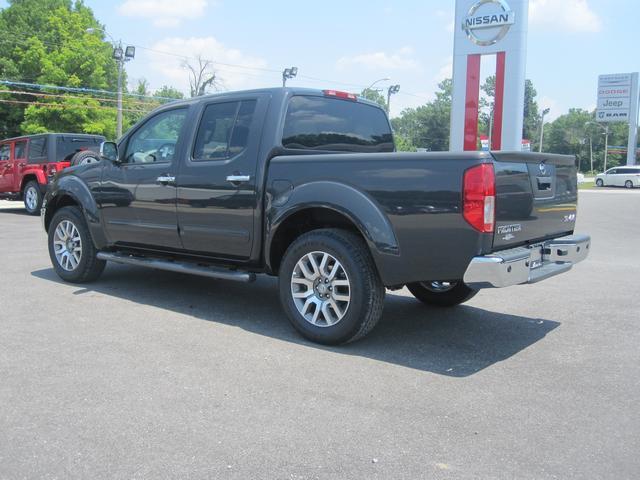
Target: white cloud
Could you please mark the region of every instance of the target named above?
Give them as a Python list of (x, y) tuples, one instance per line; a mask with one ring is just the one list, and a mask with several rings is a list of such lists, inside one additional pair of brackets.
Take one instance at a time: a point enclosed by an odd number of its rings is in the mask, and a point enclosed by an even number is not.
[(449, 56), (447, 60), (443, 66), (439, 70), (436, 76), (436, 79), (438, 83), (453, 76), (453, 57)]
[(530, 22), (532, 26), (541, 26), (550, 27), (556, 29), (566, 29), (576, 32), (599, 32), (602, 28), (602, 21), (593, 10), (589, 6), (587, 0), (531, 0), (529, 13), (530, 17)]
[(163, 27), (177, 27), (183, 20), (197, 18), (204, 14), (205, 9), (209, 2), (206, 0), (125, 0), (118, 8), (118, 13), (125, 16), (140, 17), (151, 20), (154, 26)]
[(366, 53), (349, 57), (347, 56), (341, 57), (337, 62), (337, 68), (342, 69), (350, 67), (363, 67), (374, 70), (376, 69), (383, 70), (404, 70), (417, 68), (419, 65), (418, 61), (413, 58), (413, 49), (410, 47), (404, 47), (394, 53), (381, 52)]
[[(237, 49), (227, 47), (212, 36), (206, 37), (193, 37), (187, 38), (175, 37), (163, 39), (152, 46), (150, 53), (150, 67), (159, 73), (163, 78), (162, 82), (176, 87), (185, 92), (189, 91), (189, 75), (183, 64), (185, 59), (180, 56), (188, 57), (189, 62), (196, 64), (198, 56), (213, 62), (213, 68), (225, 89), (236, 90), (263, 86), (267, 83), (264, 79), (265, 76), (274, 75), (254, 69), (266, 68), (267, 62), (263, 59), (249, 55)], [(165, 55), (169, 52), (173, 55)], [(276, 82), (280, 79), (276, 77)]]

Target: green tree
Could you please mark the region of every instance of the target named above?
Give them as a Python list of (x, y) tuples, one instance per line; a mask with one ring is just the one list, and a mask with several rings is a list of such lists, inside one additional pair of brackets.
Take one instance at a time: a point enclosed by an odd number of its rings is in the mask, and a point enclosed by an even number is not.
[(447, 79), (439, 84), (439, 89), (434, 100), (416, 108), (405, 109), (399, 117), (392, 119), (392, 126), (397, 137), (402, 138), (401, 142), (405, 142), (414, 148), (425, 148), (431, 151), (443, 151), (449, 149), (449, 140), (451, 105), (452, 89), (452, 79)]
[(161, 88), (153, 93), (153, 96), (161, 98), (180, 99), (184, 99), (184, 94), (176, 88), (166, 85)]
[(374, 89), (366, 89), (361, 92), (360, 96), (366, 99), (374, 102), (380, 105), (383, 109), (387, 110), (387, 102), (384, 96), (380, 90)]
[[(0, 42), (0, 78), (20, 81), (114, 91), (117, 84), (117, 66), (112, 57), (112, 46), (102, 38), (102, 34), (88, 33), (87, 28), (101, 29), (91, 10), (80, 1), (62, 0), (9, 0), (9, 6), (0, 12), (0, 30), (4, 33)], [(60, 130), (63, 126), (66, 130), (99, 133), (113, 137), (113, 132), (109, 130), (115, 121), (115, 107), (113, 103), (102, 104), (88, 96), (79, 99), (77, 94), (61, 96), (59, 89), (47, 92), (55, 96), (40, 96), (13, 94), (1, 97), (15, 102), (31, 102), (29, 106), (17, 103), (3, 103), (0, 112), (0, 117), (4, 117), (0, 125), (2, 136), (19, 135), (22, 129), (27, 132)]]

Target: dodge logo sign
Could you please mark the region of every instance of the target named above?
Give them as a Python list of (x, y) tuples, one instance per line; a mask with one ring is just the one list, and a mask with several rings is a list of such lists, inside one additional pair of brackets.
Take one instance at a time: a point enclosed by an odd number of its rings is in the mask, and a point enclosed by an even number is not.
[(495, 44), (503, 38), (508, 32), (510, 28), (515, 22), (515, 15), (508, 5), (505, 0), (480, 0), (470, 8), (467, 17), (463, 20), (462, 27), (468, 37), (472, 42), (479, 46), (490, 46)]

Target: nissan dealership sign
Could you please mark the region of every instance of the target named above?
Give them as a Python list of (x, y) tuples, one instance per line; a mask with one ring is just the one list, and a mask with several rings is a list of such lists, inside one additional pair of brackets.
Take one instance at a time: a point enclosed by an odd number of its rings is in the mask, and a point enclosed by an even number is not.
[(462, 27), (471, 41), (477, 45), (482, 46), (488, 46), (493, 45), (500, 41), (508, 32), (510, 28), (515, 22), (515, 14), (504, 0), (481, 0), (471, 6), (469, 10), (468, 15), (464, 18)]

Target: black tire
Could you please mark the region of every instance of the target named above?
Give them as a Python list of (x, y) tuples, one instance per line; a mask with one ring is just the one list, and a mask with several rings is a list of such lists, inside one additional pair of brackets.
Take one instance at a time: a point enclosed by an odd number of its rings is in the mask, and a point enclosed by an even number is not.
[(633, 189), (634, 187), (633, 182), (629, 180), (628, 179), (625, 183), (625, 187), (628, 189)]
[(74, 166), (91, 163), (95, 163), (100, 161), (100, 157), (98, 153), (90, 150), (86, 150), (75, 153), (71, 159), (71, 166)]
[[(304, 337), (315, 342), (328, 345), (337, 345), (355, 341), (367, 335), (374, 327), (382, 316), (385, 290), (367, 246), (359, 236), (344, 230), (336, 229), (319, 229), (305, 234), (296, 239), (288, 248), (281, 263), (279, 274), (279, 288), (281, 303), (291, 323)], [(339, 262), (342, 273), (337, 273), (331, 282), (324, 287), (327, 298), (326, 302), (336, 304), (335, 297), (341, 293), (337, 289), (348, 288), (349, 302), (342, 306), (342, 317), (332, 324), (317, 325), (306, 319), (296, 305), (293, 292), (294, 286), (294, 270), (299, 269), (298, 265), (308, 254), (329, 255), (334, 267)], [(346, 279), (346, 287), (336, 286), (332, 289), (333, 282), (339, 280), (339, 274), (343, 285)], [(314, 292), (314, 301), (319, 301), (316, 287), (307, 289)], [(340, 316), (332, 306), (330, 312), (336, 317)], [(324, 318), (326, 313), (319, 307), (315, 305), (314, 310), (320, 309)], [(319, 277), (318, 283), (322, 284), (321, 279), (326, 277)]]
[(432, 284), (438, 282), (427, 282), (413, 283), (406, 286), (415, 298), (428, 305), (440, 307), (451, 307), (456, 306), (469, 300), (479, 292), (470, 288), (461, 281), (457, 282), (452, 282), (452, 286), (448, 288), (441, 287), (436, 289)]
[(37, 181), (29, 181), (25, 186), (22, 193), (23, 199), (26, 211), (30, 215), (40, 215), (43, 199), (43, 194), (39, 184)]
[[(48, 245), (50, 257), (54, 269), (60, 278), (68, 282), (77, 283), (83, 283), (92, 281), (98, 278), (104, 270), (106, 263), (105, 261), (97, 259), (97, 250), (94, 245), (84, 217), (81, 210), (78, 207), (72, 206), (62, 208), (56, 212), (50, 224), (48, 234)], [(79, 245), (81, 249), (79, 259), (76, 265), (66, 264), (74, 268), (68, 269), (63, 266), (64, 261), (59, 261), (56, 255), (56, 249), (53, 242), (60, 239), (56, 236), (56, 232), (59, 226), (63, 227), (69, 225), (62, 222), (70, 222), (76, 229), (80, 239)]]
[(596, 182), (595, 183), (597, 187), (603, 187), (604, 185), (603, 180), (601, 179), (596, 179)]

